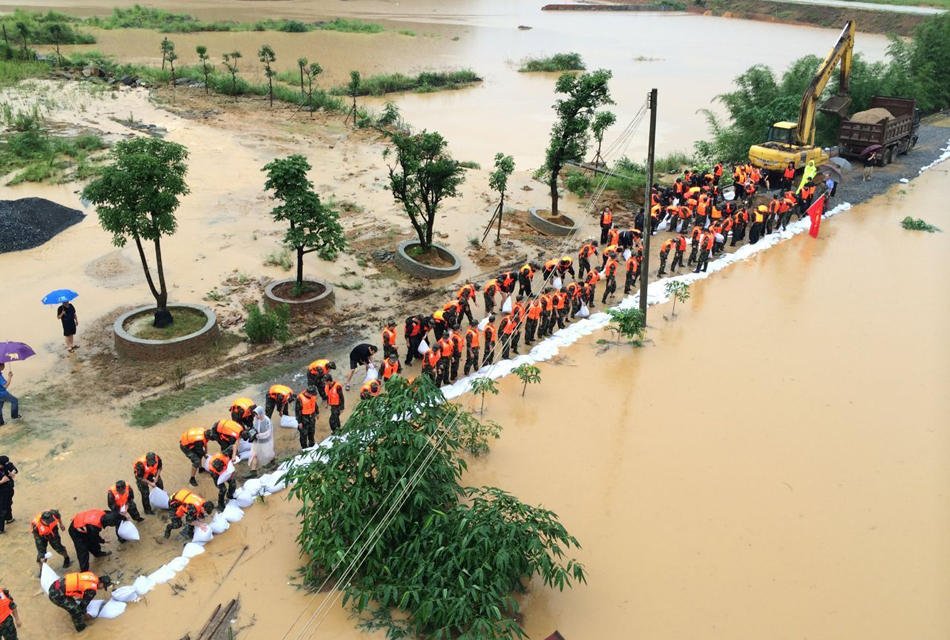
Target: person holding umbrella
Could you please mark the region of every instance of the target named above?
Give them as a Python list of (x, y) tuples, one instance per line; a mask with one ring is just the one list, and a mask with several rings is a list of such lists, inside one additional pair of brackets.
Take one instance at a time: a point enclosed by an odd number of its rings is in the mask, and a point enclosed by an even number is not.
[(65, 344), (68, 352), (72, 352), (79, 347), (74, 344), (74, 338), (78, 324), (78, 320), (75, 307), (70, 302), (78, 296), (78, 293), (68, 289), (61, 289), (50, 292), (42, 299), (42, 303), (48, 305), (59, 304), (57, 311), (57, 318), (61, 321), (65, 340)]
[(5, 424), (3, 417), (3, 407), (6, 402), (11, 402), (11, 418), (15, 420), (20, 418), (19, 409), (18, 398), (10, 393), (8, 388), (12, 381), (13, 373), (11, 370), (4, 375), (5, 363), (0, 362), (0, 426)]

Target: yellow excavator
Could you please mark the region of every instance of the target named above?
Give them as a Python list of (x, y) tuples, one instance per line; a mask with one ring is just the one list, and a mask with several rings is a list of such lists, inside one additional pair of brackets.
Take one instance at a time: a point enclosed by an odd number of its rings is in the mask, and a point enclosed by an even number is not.
[[(781, 121), (771, 126), (767, 142), (750, 147), (749, 160), (754, 166), (771, 171), (783, 171), (791, 161), (798, 170), (811, 161), (818, 165), (828, 161), (829, 157), (822, 147), (815, 147), (816, 109), (826, 113), (834, 113), (844, 118), (851, 103), (849, 92), (849, 83), (852, 65), (855, 26), (853, 21), (848, 21), (844, 27), (836, 43), (819, 67), (803, 96), (797, 122)], [(818, 100), (832, 76), (840, 61), (839, 93), (818, 106)]]

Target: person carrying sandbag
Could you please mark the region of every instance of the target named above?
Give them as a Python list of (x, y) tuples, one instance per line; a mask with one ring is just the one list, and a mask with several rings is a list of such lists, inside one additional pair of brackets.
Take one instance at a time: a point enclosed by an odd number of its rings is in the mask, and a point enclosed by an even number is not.
[[(218, 490), (218, 498), (217, 505), (219, 510), (224, 510), (226, 499), (232, 499), (236, 491), (236, 481), (233, 476), (234, 469), (230, 457), (220, 453), (209, 458), (208, 471)], [(230, 471), (230, 472), (223, 480), (222, 477)]]
[(164, 538), (169, 539), (172, 530), (184, 527), (181, 535), (185, 538), (190, 539), (194, 536), (194, 528), (193, 523), (213, 513), (215, 505), (196, 494), (187, 489), (180, 489), (170, 499), (169, 506), (173, 514), (164, 532)]
[(61, 532), (63, 528), (60, 512), (56, 510), (46, 510), (36, 515), (31, 522), (31, 527), (35, 545), (37, 550), (37, 562), (41, 570), (46, 558), (47, 546), (51, 548), (63, 557), (63, 569), (68, 568), (72, 563), (68, 553), (61, 540)]
[(111, 552), (102, 550), (101, 546), (105, 541), (100, 534), (105, 527), (117, 527), (123, 519), (117, 512), (107, 511), (99, 509), (91, 509), (76, 514), (68, 527), (68, 533), (73, 542), (80, 570), (84, 572), (89, 570), (89, 558), (90, 554), (98, 558), (111, 555)]
[(71, 618), (77, 632), (82, 631), (87, 627), (86, 619), (86, 610), (89, 604), (96, 596), (100, 589), (109, 589), (113, 585), (110, 577), (106, 575), (100, 577), (89, 571), (68, 574), (53, 582), (48, 591), (48, 597), (53, 604), (67, 611)]
[(155, 487), (162, 488), (164, 487), (161, 476), (162, 468), (162, 460), (155, 452), (147, 452), (146, 454), (135, 461), (133, 465), (133, 473), (137, 487), (140, 493), (143, 504), (143, 509), (145, 514), (154, 514), (148, 497), (150, 489)]

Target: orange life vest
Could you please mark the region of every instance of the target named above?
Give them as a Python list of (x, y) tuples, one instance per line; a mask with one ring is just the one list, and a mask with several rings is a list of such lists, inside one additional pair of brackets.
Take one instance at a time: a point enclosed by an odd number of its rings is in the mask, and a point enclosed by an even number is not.
[(484, 330), (486, 344), (494, 343), (497, 339), (497, 328), (493, 324), (489, 323)]
[(534, 270), (530, 264), (524, 264), (519, 270), (520, 275), (525, 278), (529, 280), (533, 278), (534, 274)]
[(130, 495), (130, 489), (127, 484), (124, 492), (119, 492), (116, 485), (112, 485), (108, 491), (112, 495), (114, 503), (117, 509), (121, 510), (128, 503)]
[(768, 203), (768, 210), (770, 214), (774, 214), (779, 212), (781, 204), (779, 200), (774, 198)]
[(783, 173), (783, 177), (787, 180), (791, 180), (794, 178), (796, 171), (794, 166), (787, 166)]
[(454, 355), (460, 356), (464, 349), (465, 343), (464, 339), (460, 333), (454, 331), (449, 338), (453, 344), (454, 350)]
[(329, 371), (328, 366), (330, 361), (326, 359), (319, 359), (310, 363), (308, 370), (310, 374), (317, 375), (324, 375)]
[(140, 463), (144, 471), (141, 477), (146, 480), (151, 480), (158, 475), (159, 471), (160, 458), (156, 455), (156, 461), (154, 465), (149, 466), (147, 463), (147, 455), (139, 458), (133, 465), (133, 474), (136, 477), (140, 477), (135, 472), (135, 467)]
[(543, 305), (537, 300), (533, 300), (529, 305), (527, 311), (527, 317), (533, 320), (537, 320), (540, 318), (542, 307)]
[(364, 399), (371, 397), (376, 397), (380, 395), (381, 391), (381, 386), (378, 380), (371, 380), (366, 382), (361, 386), (360, 397)]
[(181, 489), (172, 496), (171, 501), (180, 503), (175, 512), (176, 517), (182, 518), (187, 514), (189, 505), (195, 508), (197, 517), (205, 515), (203, 505), (205, 501), (202, 497), (186, 489)]
[(45, 538), (54, 537), (62, 527), (62, 524), (60, 519), (54, 516), (53, 521), (47, 525), (42, 520), (42, 513), (38, 513), (32, 521), (32, 525), (33, 529), (40, 537)]
[(550, 272), (554, 270), (557, 266), (557, 259), (550, 259), (545, 262), (542, 269), (546, 272)]
[(437, 342), (441, 352), (441, 357), (451, 358), (454, 352), (454, 345), (452, 341), (446, 336), (445, 336)]
[(483, 290), (487, 295), (493, 296), (497, 291), (498, 287), (498, 283), (497, 279), (489, 279), (485, 284)]
[(469, 326), (466, 331), (466, 340), (470, 348), (475, 348), (479, 347), (479, 332), (476, 327)]
[(431, 349), (424, 355), (424, 365), (432, 369), (435, 369), (441, 359), (441, 355), (438, 349)]
[(601, 212), (600, 221), (600, 225), (604, 227), (612, 225), (613, 219), (613, 215), (611, 209), (605, 209)]
[(293, 390), (285, 385), (275, 384), (270, 387), (268, 391), (268, 397), (276, 401), (279, 400), (286, 402), (293, 396)]
[(636, 272), (639, 266), (639, 263), (636, 256), (632, 256), (626, 260), (625, 267), (627, 272)]
[(12, 613), (12, 600), (2, 592), (4, 588), (0, 587), (0, 622), (5, 621)]
[(687, 242), (684, 236), (681, 235), (676, 238), (676, 248), (677, 252), (684, 252), (687, 247)]
[(99, 578), (92, 572), (86, 571), (86, 572), (66, 574), (62, 579), (62, 583), (65, 595), (74, 598), (82, 598), (86, 591), (98, 591)]
[(78, 513), (72, 520), (72, 527), (76, 529), (81, 529), (90, 525), (102, 529), (102, 519), (106, 512), (106, 511), (98, 509), (93, 509)]
[(339, 382), (335, 381), (325, 384), (325, 392), (327, 396), (327, 401), (330, 406), (339, 406), (341, 402), (342, 387)]
[(600, 275), (598, 271), (592, 270), (587, 275), (585, 279), (585, 284), (592, 286), (596, 286), (600, 279)]
[(317, 397), (313, 395), (310, 395), (302, 391), (297, 397), (297, 400), (301, 415), (311, 415), (317, 413)]
[(400, 365), (398, 361), (394, 363), (390, 363), (389, 359), (383, 360), (383, 365), (382, 374), (383, 380), (388, 380), (394, 375), (399, 374)]
[(206, 444), (205, 431), (199, 427), (195, 428), (192, 428), (182, 434), (180, 438), (180, 445), (183, 447), (190, 447), (198, 443)]
[(605, 274), (608, 278), (614, 276), (619, 265), (617, 260), (611, 257), (607, 262), (604, 268)]
[(466, 284), (459, 289), (457, 293), (457, 298), (461, 301), (466, 301), (470, 299), (474, 299), (475, 295), (475, 287), (471, 284)]
[(615, 228), (613, 228), (608, 231), (608, 245), (614, 245), (619, 244), (619, 240), (620, 232)]
[(517, 323), (512, 316), (506, 316), (502, 321), (501, 329), (503, 334), (508, 335), (514, 334), (517, 328)]
[(592, 244), (589, 243), (582, 245), (578, 253), (579, 258), (588, 258), (595, 254), (597, 250)]
[(668, 239), (661, 244), (660, 253), (663, 254), (668, 254), (671, 249), (672, 249), (674, 242), (672, 239)]
[[(227, 467), (231, 460), (227, 455), (220, 453), (210, 457), (208, 461), (208, 471), (217, 481), (217, 477), (227, 469)], [(215, 469), (214, 462), (220, 460), (222, 464), (220, 472)]]
[(243, 432), (243, 427), (238, 423), (229, 419), (216, 421), (214, 428), (219, 437), (232, 440), (236, 442), (241, 436)]
[(382, 332), (382, 341), (384, 345), (389, 346), (396, 346), (396, 339), (397, 335), (395, 330), (392, 330), (388, 328), (384, 328)]
[(253, 412), (256, 407), (256, 403), (251, 399), (244, 397), (240, 397), (233, 402), (230, 408), (230, 413), (233, 415), (237, 415), (242, 418), (248, 418), (252, 416)]
[(554, 294), (554, 305), (557, 310), (565, 310), (569, 296), (564, 290)]

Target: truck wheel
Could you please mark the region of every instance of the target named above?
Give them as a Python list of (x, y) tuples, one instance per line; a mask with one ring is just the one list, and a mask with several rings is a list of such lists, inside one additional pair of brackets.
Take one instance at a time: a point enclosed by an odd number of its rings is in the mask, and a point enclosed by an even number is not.
[(893, 159), (893, 148), (889, 146), (885, 151), (883, 155), (882, 165), (885, 166), (889, 165)]

